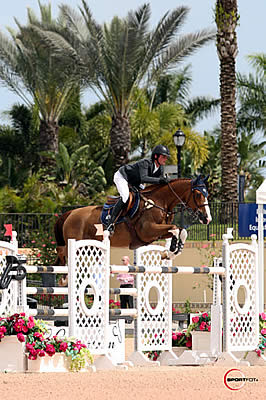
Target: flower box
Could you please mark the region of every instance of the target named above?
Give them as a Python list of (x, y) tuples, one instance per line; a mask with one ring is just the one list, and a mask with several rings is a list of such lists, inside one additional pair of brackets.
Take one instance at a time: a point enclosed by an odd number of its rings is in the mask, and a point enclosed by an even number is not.
[(25, 372), (27, 367), (27, 358), (25, 354), (25, 343), (19, 342), (16, 335), (9, 336), (5, 336), (1, 341), (0, 346), (0, 372)]
[(211, 332), (205, 331), (191, 331), (192, 339), (192, 350), (195, 351), (211, 351)]
[(70, 371), (69, 366), (70, 368), (71, 357), (69, 358), (65, 356), (65, 354), (60, 353), (56, 353), (51, 357), (47, 355), (43, 357), (39, 357), (35, 360), (28, 360), (28, 367), (27, 372), (32, 372), (30, 373), (37, 372), (68, 372)]

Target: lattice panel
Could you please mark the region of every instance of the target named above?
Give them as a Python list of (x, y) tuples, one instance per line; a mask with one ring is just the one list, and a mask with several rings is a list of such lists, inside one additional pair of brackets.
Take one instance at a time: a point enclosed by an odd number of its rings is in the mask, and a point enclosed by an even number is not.
[[(3, 290), (0, 290), (0, 315), (8, 315), (13, 313), (17, 311), (17, 300), (18, 286), (17, 281), (12, 280), (8, 288)], [(0, 277), (6, 266), (6, 259), (5, 255), (12, 254), (13, 252), (9, 250), (2, 250), (1, 248), (0, 261)]]
[(249, 246), (240, 248), (239, 245), (234, 251), (234, 244), (228, 247), (231, 250), (229, 254), (229, 264), (226, 268), (226, 320), (225, 324), (227, 333), (226, 342), (227, 351), (239, 351), (252, 350), (257, 347), (258, 339), (257, 333), (258, 331), (258, 299), (257, 258), (257, 252)]
[[(86, 343), (92, 354), (104, 354), (106, 343), (105, 337), (109, 322), (109, 308), (104, 306), (104, 299), (107, 298), (107, 304), (109, 304), (109, 293), (108, 289), (109, 279), (109, 271), (107, 259), (107, 253), (105, 249), (93, 245), (89, 245), (78, 247), (78, 241), (77, 244), (75, 259), (75, 269), (73, 277), (73, 285), (71, 281), (71, 309), (72, 314), (70, 318), (71, 332), (83, 342)], [(93, 289), (93, 303), (89, 305), (89, 297), (86, 293), (87, 289)]]
[[(137, 339), (138, 347), (138, 351), (170, 350), (172, 346), (172, 278), (171, 274), (150, 273), (141, 273), (137, 275), (137, 288), (138, 292), (137, 305), (138, 314), (137, 321), (137, 330), (138, 334)], [(171, 261), (161, 260), (161, 253), (165, 248), (153, 245), (136, 250), (136, 260), (137, 266), (153, 267), (164, 266), (171, 266)], [(152, 309), (149, 297), (151, 290), (157, 295), (157, 305), (155, 309)]]

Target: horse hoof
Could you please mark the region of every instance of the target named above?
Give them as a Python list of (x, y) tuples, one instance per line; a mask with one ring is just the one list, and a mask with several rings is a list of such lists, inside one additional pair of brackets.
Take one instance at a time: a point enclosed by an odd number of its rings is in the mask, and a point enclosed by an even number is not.
[(169, 260), (168, 253), (168, 251), (165, 251), (161, 253), (161, 259), (164, 260), (166, 259)]

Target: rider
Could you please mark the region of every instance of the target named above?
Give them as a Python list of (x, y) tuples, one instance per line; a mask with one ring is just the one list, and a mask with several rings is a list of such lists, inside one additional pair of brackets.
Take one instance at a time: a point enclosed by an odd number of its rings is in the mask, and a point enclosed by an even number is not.
[(114, 175), (114, 182), (121, 197), (115, 205), (109, 222), (107, 228), (112, 233), (114, 230), (114, 223), (119, 214), (125, 207), (129, 198), (129, 185), (139, 188), (143, 188), (142, 184), (146, 183), (155, 184), (162, 184), (168, 182), (167, 178), (163, 176), (163, 166), (166, 163), (167, 159), (170, 155), (169, 149), (165, 146), (160, 144), (156, 146), (152, 151), (151, 159), (143, 159), (133, 164), (123, 165)]

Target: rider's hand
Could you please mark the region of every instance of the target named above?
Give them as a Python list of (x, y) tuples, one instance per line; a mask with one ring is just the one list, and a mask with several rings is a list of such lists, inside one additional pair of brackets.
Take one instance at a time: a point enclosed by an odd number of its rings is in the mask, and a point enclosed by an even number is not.
[(159, 179), (159, 183), (162, 184), (167, 184), (169, 182), (167, 177), (162, 177)]

